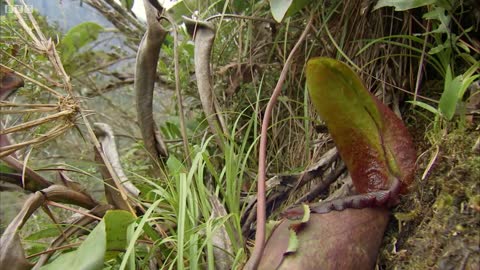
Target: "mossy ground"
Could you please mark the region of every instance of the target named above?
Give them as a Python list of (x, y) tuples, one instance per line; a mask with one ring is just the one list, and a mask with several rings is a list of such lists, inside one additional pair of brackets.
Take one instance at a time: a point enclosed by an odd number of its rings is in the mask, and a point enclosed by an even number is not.
[[(417, 123), (412, 127), (414, 136), (419, 149), (418, 167), (416, 181), (409, 194), (404, 196), (400, 205), (392, 211), (393, 216), (386, 232), (383, 245), (380, 252), (377, 267), (379, 269), (480, 269), (480, 153), (473, 151), (472, 147), (480, 134), (475, 128), (451, 127), (449, 132), (434, 132), (430, 129), (426, 134), (417, 128), (425, 128), (425, 124)], [(424, 172), (428, 171), (423, 178)]]

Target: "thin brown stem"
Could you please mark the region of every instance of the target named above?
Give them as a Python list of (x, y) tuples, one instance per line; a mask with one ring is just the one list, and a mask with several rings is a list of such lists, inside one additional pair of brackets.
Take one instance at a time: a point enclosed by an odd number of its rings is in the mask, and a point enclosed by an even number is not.
[(269, 124), (273, 108), (280, 94), (294, 57), (302, 42), (303, 42), (309, 31), (313, 22), (313, 13), (312, 13), (306, 26), (300, 37), (291, 51), (285, 63), (275, 88), (267, 105), (261, 128), (258, 171), (257, 192), (257, 227), (255, 237), (255, 244), (254, 249), (245, 269), (257, 269), (258, 266), (263, 254), (265, 242), (266, 208), (265, 183), (266, 181), (266, 159), (267, 135)]
[(47, 199), (46, 204), (49, 205), (61, 208), (77, 213), (87, 216), (96, 220), (101, 221), (102, 219), (96, 216), (86, 212), (67, 206), (63, 204), (52, 201), (48, 201)]
[(54, 226), (58, 229), (65, 242), (69, 241), (68, 240), (68, 238), (64, 231), (61, 227), (60, 223), (47, 205), (45, 204), (46, 205), (42, 205), (42, 208), (47, 215), (53, 222)]
[(35, 257), (45, 254), (52, 253), (59, 250), (66, 249), (78, 246), (82, 243), (79, 242), (78, 243), (74, 243), (65, 245), (59, 247), (51, 248), (47, 250), (37, 253), (27, 256), (26, 259), (34, 258)]
[[(426, 35), (425, 38), (424, 43), (422, 48), (422, 52), (418, 67), (415, 85), (414, 95), (413, 100), (415, 102), (417, 100), (418, 92), (419, 91), (422, 78), (422, 69), (424, 68), (424, 64), (426, 52), (426, 47), (428, 40), (429, 35)], [(426, 32), (429, 32), (430, 28), (430, 21), (427, 21), (427, 27)]]

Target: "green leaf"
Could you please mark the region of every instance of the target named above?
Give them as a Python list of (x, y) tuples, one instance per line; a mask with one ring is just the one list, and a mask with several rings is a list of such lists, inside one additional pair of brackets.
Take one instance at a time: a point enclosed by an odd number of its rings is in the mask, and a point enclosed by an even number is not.
[[(136, 269), (135, 262), (135, 252), (133, 251), (128, 254), (125, 255), (128, 261), (128, 268), (126, 269)], [(137, 238), (134, 238), (135, 231), (135, 227), (131, 225), (127, 227), (127, 239), (128, 239), (133, 243), (135, 243)], [(146, 223), (143, 227), (143, 228), (147, 228), (147, 227), (151, 229), (151, 227), (147, 224)]]
[(192, 10), (196, 10), (197, 9), (196, 5), (192, 1), (188, 1), (180, 0), (181, 1), (177, 1), (174, 5), (167, 8), (166, 9), (172, 16), (176, 22), (179, 22), (183, 20), (182, 16), (190, 17), (192, 13)]
[(440, 113), (436, 108), (426, 103), (419, 101), (406, 101), (409, 103), (413, 104), (431, 112), (434, 114), (439, 115)]
[(0, 162), (0, 172), (3, 173), (15, 173), (16, 171), (2, 162)]
[(293, 1), (294, 0), (270, 0), (270, 4), (271, 12), (273, 17), (277, 22), (281, 22), (291, 5)]
[(376, 5), (375, 4), (374, 10), (387, 6), (396, 8), (395, 9), (395, 11), (403, 11), (428, 5), (433, 4), (437, 1), (435, 0), (379, 0)]
[(432, 31), (432, 32), (437, 33), (448, 33), (449, 31), (449, 26), (451, 18), (447, 14), (445, 9), (441, 7), (435, 7), (433, 10), (423, 15), (423, 18), (429, 20), (438, 20), (440, 23), (437, 28)]
[(131, 10), (133, 6), (134, 2), (134, 0), (121, 0), (121, 3), (124, 8), (128, 10)]
[(119, 253), (124, 251), (127, 243), (126, 239), (128, 225), (134, 221), (133, 215), (128, 212), (120, 210), (107, 211), (105, 216), (102, 220), (88, 236), (78, 249), (72, 252), (62, 254), (51, 263), (46, 265), (41, 268), (43, 270), (64, 270), (67, 265), (69, 270), (102, 269), (105, 259), (111, 258)]
[(474, 81), (480, 78), (480, 73), (479, 75), (475, 75), (470, 77), (464, 78), (464, 76), (462, 76), (462, 85), (458, 95), (458, 99), (461, 101), (464, 95), (464, 94), (470, 85), (472, 85)]
[(80, 24), (79, 24), (69, 30), (63, 38), (60, 43), (59, 49), (61, 53), (62, 60), (68, 60), (72, 58), (82, 47), (93, 41), (97, 40), (99, 33), (103, 31), (103, 27), (93, 22), (85, 22)]
[(24, 239), (26, 240), (33, 241), (51, 237), (55, 237), (59, 235), (60, 233), (60, 232), (59, 228), (55, 227), (48, 227), (46, 228), (31, 234)]
[(458, 76), (452, 79), (453, 76), (451, 70), (450, 66), (447, 66), (444, 90), (441, 96), (439, 103), (439, 110), (444, 117), (448, 120), (452, 119), (454, 115), (458, 101), (458, 96), (461, 89), (462, 84), (461, 80), (461, 76)]
[(270, 0), (270, 6), (272, 15), (276, 21), (280, 23), (285, 17), (293, 16), (295, 14), (303, 8), (313, 0)]
[(112, 210), (107, 212), (104, 218), (105, 222), (105, 226), (107, 242), (105, 260), (108, 260), (116, 257), (120, 253), (124, 251), (127, 245), (127, 230), (130, 224), (131, 224), (135, 221), (135, 217), (130, 213), (126, 211), (120, 210)]
[(313, 0), (293, 0), (286, 14), (286, 17), (289, 17), (294, 15), (312, 1)]
[(242, 0), (233, 0), (231, 4), (235, 11), (239, 13), (244, 11), (250, 7), (250, 3), (248, 1)]
[(470, 49), (465, 43), (461, 42), (457, 42), (456, 45), (458, 47), (464, 50), (464, 53), (465, 51), (468, 55), (470, 53)]
[(445, 46), (445, 44), (440, 44), (436, 46), (429, 50), (428, 54), (432, 55), (437, 54), (447, 49), (448, 47)]
[(53, 262), (42, 267), (41, 270), (64, 270), (68, 265), (68, 269), (73, 270), (101, 269), (103, 265), (106, 246), (105, 227), (105, 223), (103, 219), (88, 236), (76, 251), (65, 253), (56, 258)]
[(172, 138), (177, 138), (181, 137), (181, 132), (179, 128), (179, 121), (178, 117), (171, 117), (171, 121), (166, 121), (165, 124), (166, 133)]
[(480, 73), (479, 75), (478, 70), (480, 67), (480, 63), (478, 62), (477, 62), (469, 68), (462, 76), (462, 86), (459, 92), (458, 96), (459, 100), (462, 100), (465, 93), (469, 86), (476, 80), (480, 77)]
[(173, 175), (177, 176), (179, 174), (183, 172), (184, 173), (188, 172), (188, 171), (185, 167), (180, 160), (178, 160), (175, 156), (171, 155), (170, 156), (167, 161), (167, 166), (169, 170), (172, 174)]
[(147, 220), (149, 220), (153, 211), (155, 210), (162, 200), (157, 200), (150, 206), (138, 223), (138, 225), (134, 231), (132, 227), (129, 227), (128, 232), (129, 245), (128, 246), (119, 269), (125, 269), (127, 262), (130, 266), (132, 260), (131, 258), (135, 256), (135, 247), (136, 241), (139, 237), (143, 231), (144, 226), (148, 225)]
[(465, 73), (454, 78), (451, 69), (449, 65), (446, 70), (444, 90), (440, 99), (439, 106), (439, 110), (444, 117), (448, 120), (451, 120), (455, 114), (458, 102), (461, 101), (467, 89), (480, 75), (478, 74), (474, 75), (479, 65), (478, 63), (468, 69)]
[(389, 188), (392, 176), (398, 178), (402, 184), (402, 191), (406, 191), (406, 187), (412, 181), (415, 166), (416, 154), (411, 138), (404, 124), (391, 110), (372, 95), (364, 86), (357, 74), (345, 64), (334, 59), (319, 57), (308, 61), (306, 73), (307, 85), (312, 102), (323, 121), (324, 120), (341, 156), (348, 168), (357, 191), (361, 193)]

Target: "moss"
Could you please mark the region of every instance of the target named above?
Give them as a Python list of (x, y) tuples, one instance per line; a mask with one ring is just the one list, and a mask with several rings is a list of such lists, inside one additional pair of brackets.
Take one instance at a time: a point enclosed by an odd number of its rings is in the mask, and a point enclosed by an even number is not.
[[(477, 136), (476, 132), (458, 129), (447, 135), (435, 136), (434, 147), (425, 150), (423, 157), (419, 159), (416, 184), (412, 189), (411, 193), (403, 198), (402, 202), (394, 211), (394, 216), (388, 227), (382, 251), (379, 256), (378, 269), (480, 269), (480, 180), (480, 157), (470, 150)], [(420, 180), (434, 154), (438, 146), (439, 152), (425, 179)]]

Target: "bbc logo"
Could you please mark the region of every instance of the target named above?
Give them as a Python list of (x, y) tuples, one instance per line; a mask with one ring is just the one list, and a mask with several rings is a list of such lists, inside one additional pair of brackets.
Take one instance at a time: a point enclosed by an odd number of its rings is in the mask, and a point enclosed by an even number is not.
[(20, 13), (32, 13), (33, 11), (33, 6), (29, 5), (16, 5), (10, 6), (3, 3), (1, 8), (0, 10), (2, 14), (12, 14), (14, 13), (13, 9), (15, 8)]

